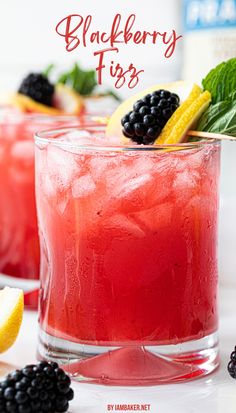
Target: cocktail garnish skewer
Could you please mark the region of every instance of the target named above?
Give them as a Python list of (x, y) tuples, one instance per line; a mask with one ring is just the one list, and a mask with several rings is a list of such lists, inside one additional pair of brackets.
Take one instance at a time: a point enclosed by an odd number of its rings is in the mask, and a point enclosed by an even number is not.
[(187, 136), (191, 136), (208, 139), (212, 139), (227, 140), (236, 141), (236, 137), (228, 135), (223, 134), (206, 132), (202, 131), (195, 131), (191, 130), (187, 132)]

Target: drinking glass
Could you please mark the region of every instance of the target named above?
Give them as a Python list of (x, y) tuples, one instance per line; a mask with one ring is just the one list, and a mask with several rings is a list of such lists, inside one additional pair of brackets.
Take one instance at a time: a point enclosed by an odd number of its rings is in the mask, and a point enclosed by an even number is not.
[(2, 108), (0, 111), (0, 188), (1, 192), (0, 203), (0, 288), (6, 285), (14, 287), (24, 288), (25, 296), (25, 305), (31, 308), (36, 308), (38, 299), (39, 273), (39, 246), (35, 199), (34, 149), (33, 135), (37, 130), (53, 127), (59, 127), (63, 125), (97, 123), (96, 117), (92, 118), (87, 116), (76, 117), (68, 116), (51, 116), (45, 115), (27, 114), (8, 108)]
[(36, 195), (41, 247), (41, 285), (39, 323), (40, 327), (38, 350), (39, 358), (58, 361), (75, 379), (104, 384), (133, 385), (154, 384), (192, 379), (212, 372), (219, 365), (218, 344), (217, 282), (217, 240), (218, 184), (220, 160), (220, 144), (217, 140), (161, 146), (129, 146), (116, 143), (116, 138), (108, 141), (103, 127), (71, 128), (43, 132), (36, 135)]

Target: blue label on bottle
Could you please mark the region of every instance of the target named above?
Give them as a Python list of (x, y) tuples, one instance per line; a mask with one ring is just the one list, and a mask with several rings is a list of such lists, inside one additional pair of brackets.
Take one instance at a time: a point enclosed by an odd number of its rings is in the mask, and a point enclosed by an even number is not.
[(206, 29), (219, 28), (223, 28), (236, 27), (236, 0), (184, 0), (184, 21), (185, 31), (189, 31)]

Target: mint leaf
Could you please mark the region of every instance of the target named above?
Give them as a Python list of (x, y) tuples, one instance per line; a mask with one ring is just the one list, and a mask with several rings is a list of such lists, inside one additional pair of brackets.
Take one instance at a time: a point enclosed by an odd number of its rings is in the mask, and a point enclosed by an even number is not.
[(236, 100), (236, 90), (232, 92), (229, 96), (229, 100), (232, 101)]
[(204, 89), (209, 91), (212, 96), (212, 104), (223, 101), (228, 99), (230, 95), (236, 91), (236, 58), (233, 58), (220, 64), (213, 69), (212, 69), (202, 82)]
[(74, 89), (74, 90), (82, 95), (91, 95), (93, 91), (97, 85), (96, 77), (96, 73), (95, 70), (84, 70), (76, 63), (75, 63), (71, 70), (60, 75), (56, 83), (62, 83), (67, 85)]
[(50, 75), (55, 66), (54, 64), (51, 64), (47, 66), (47, 67), (43, 72), (44, 75), (48, 78)]
[(215, 133), (228, 134), (226, 135), (236, 136), (236, 58), (233, 58), (220, 64), (212, 70), (209, 73), (202, 82), (204, 90), (208, 90), (212, 96), (212, 103), (199, 120), (197, 130)]
[(224, 115), (228, 111), (230, 106), (230, 102), (228, 101), (223, 101), (210, 106), (203, 114), (200, 119), (198, 123), (198, 130), (205, 131), (209, 131), (209, 130), (214, 124), (218, 119), (220, 117)]
[(205, 131), (215, 133), (219, 133), (228, 135), (232, 136), (236, 136), (236, 100), (231, 101), (226, 101), (220, 102), (210, 106), (207, 110), (202, 116), (198, 124), (198, 128), (197, 129), (201, 131)]
[[(99, 96), (109, 96), (113, 97), (116, 101), (121, 101), (120, 96), (112, 90), (106, 90), (101, 93), (96, 93), (95, 89), (98, 87), (96, 76), (96, 70), (85, 70), (80, 67), (76, 62), (70, 70), (63, 73), (58, 76), (54, 76), (55, 84), (61, 83), (66, 85), (70, 87), (80, 94), (87, 97), (92, 96), (98, 97)], [(50, 64), (43, 72), (46, 77), (51, 77), (52, 72), (55, 68), (55, 64)]]

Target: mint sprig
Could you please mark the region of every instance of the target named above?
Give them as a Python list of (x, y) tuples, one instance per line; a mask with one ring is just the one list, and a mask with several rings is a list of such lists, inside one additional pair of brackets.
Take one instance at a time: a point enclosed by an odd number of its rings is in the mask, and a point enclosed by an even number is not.
[(236, 100), (232, 102), (228, 101), (223, 101), (210, 106), (202, 116), (199, 122), (198, 126), (198, 130), (203, 131), (214, 133), (219, 133), (228, 135), (232, 136), (236, 136)]
[(84, 96), (87, 95), (91, 95), (97, 85), (96, 76), (96, 74), (94, 70), (84, 70), (76, 63), (75, 63), (72, 68), (72, 69), (60, 75), (57, 80), (57, 83), (62, 83), (67, 85), (74, 89), (77, 92)]
[(214, 104), (222, 101), (227, 100), (231, 93), (236, 92), (236, 58), (233, 58), (220, 64), (210, 71), (208, 75), (204, 78), (202, 82), (204, 89), (209, 91), (212, 96), (212, 103)]
[(226, 62), (219, 64), (216, 68), (212, 69), (202, 82), (204, 90), (208, 90), (212, 96), (212, 103), (199, 120), (197, 129), (200, 131), (225, 134), (232, 136), (236, 136), (236, 58), (232, 58)]
[[(72, 88), (78, 93), (83, 96), (97, 96), (95, 97), (104, 96), (110, 96), (119, 101), (120, 101), (120, 98), (114, 91), (110, 90), (105, 91), (102, 93), (96, 93), (95, 91), (98, 86), (96, 78), (96, 70), (86, 70), (82, 69), (78, 63), (75, 63), (70, 70), (66, 71), (59, 75), (56, 79), (56, 84), (61, 83), (66, 85)], [(45, 76), (50, 77), (52, 72), (55, 68), (55, 65), (51, 64), (45, 69), (44, 74)]]

